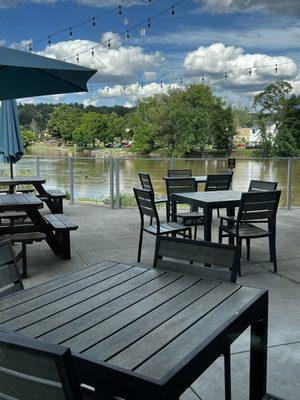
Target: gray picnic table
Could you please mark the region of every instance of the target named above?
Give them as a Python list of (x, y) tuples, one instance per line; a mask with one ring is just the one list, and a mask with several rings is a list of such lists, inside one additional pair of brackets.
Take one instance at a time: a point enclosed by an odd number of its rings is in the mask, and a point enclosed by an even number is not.
[(262, 400), (266, 394), (268, 298), (268, 291), (225, 282), (203, 279), (200, 275), (195, 276), (136, 266), (120, 264), (116, 262), (104, 261), (88, 268), (65, 275), (49, 282), (18, 293), (0, 301), (0, 326), (38, 340), (68, 346), (72, 351), (81, 382), (112, 395), (117, 395), (130, 400), (177, 400), (189, 387), (237, 338), (246, 328), (251, 327), (250, 361), (250, 400)]
[[(207, 176), (190, 176), (192, 177), (188, 177), (189, 178), (194, 178), (197, 183), (206, 183), (207, 179)], [(172, 176), (170, 177), (166, 176), (162, 178), (165, 180), (174, 180), (179, 179), (184, 177), (182, 176)], [(187, 175), (186, 177), (187, 178)]]
[(0, 177), (0, 185), (8, 186), (10, 194), (14, 194), (17, 186), (22, 185), (30, 185), (34, 187), (37, 192), (39, 197), (44, 201), (52, 213), (63, 213), (63, 204), (62, 199), (66, 197), (64, 193), (59, 190), (46, 190), (43, 185), (46, 181), (45, 179), (39, 176), (16, 176), (12, 178), (10, 177)]
[(70, 230), (76, 230), (78, 227), (67, 219), (63, 214), (48, 214), (42, 215), (39, 210), (44, 207), (43, 201), (34, 195), (29, 193), (22, 194), (8, 194), (0, 195), (0, 213), (3, 213), (2, 218), (5, 218), (5, 213), (10, 212), (23, 213), (29, 217), (30, 223), (16, 224), (0, 224), (0, 235), (11, 235), (24, 234), (32, 232), (40, 232), (46, 234), (46, 240), (49, 246), (55, 254), (60, 255), (63, 259), (67, 259), (71, 258), (70, 238)]

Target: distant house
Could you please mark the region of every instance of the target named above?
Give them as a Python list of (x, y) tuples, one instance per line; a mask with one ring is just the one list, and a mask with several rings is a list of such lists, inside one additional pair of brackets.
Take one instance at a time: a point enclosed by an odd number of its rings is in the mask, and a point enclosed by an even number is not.
[[(247, 144), (254, 145), (260, 144), (261, 140), (261, 133), (259, 128), (257, 127), (253, 127), (251, 128), (238, 128), (237, 130), (237, 134), (234, 138), (234, 142), (237, 144), (243, 143)], [(267, 126), (266, 133), (272, 138), (276, 137), (275, 136), (275, 124)]]

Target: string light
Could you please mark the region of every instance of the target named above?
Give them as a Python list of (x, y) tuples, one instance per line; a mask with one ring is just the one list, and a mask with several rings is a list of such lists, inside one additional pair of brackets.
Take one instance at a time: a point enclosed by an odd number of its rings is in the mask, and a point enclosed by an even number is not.
[(160, 87), (163, 88), (163, 83), (161, 79), (160, 83)]
[(275, 73), (278, 73), (278, 67), (276, 63), (275, 69)]
[(94, 50), (93, 48), (91, 53), (92, 57), (94, 57)]
[(123, 88), (124, 92), (126, 89), (126, 84), (124, 83)]
[(252, 74), (252, 70), (250, 66), (249, 71), (249, 76), (253, 75)]
[(204, 82), (205, 78), (204, 80), (204, 75), (202, 73), (202, 82)]
[(49, 36), (48, 39), (48, 43), (50, 46), (51, 42), (51, 36)]
[(111, 43), (109, 38), (107, 45), (110, 50), (111, 47)]
[(79, 55), (77, 53), (77, 63), (79, 63)]
[(92, 26), (95, 27), (96, 25), (96, 21), (94, 16), (92, 19)]
[(118, 7), (118, 14), (121, 15), (122, 15), (122, 9), (120, 4)]
[(32, 43), (29, 43), (29, 51), (32, 52)]
[(228, 76), (227, 72), (225, 72), (224, 77), (226, 81), (228, 77)]
[(126, 38), (129, 39), (130, 38), (130, 34), (128, 29), (126, 32)]
[(183, 78), (181, 76), (180, 81), (181, 86), (183, 83)]
[(171, 14), (174, 15), (175, 15), (175, 10), (174, 5), (172, 5), (171, 10)]
[(71, 26), (69, 29), (69, 34), (70, 38), (72, 38), (73, 34)]
[(144, 87), (144, 84), (142, 80), (141, 85), (141, 89), (145, 88)]
[(151, 20), (152, 19), (148, 18), (148, 22), (147, 25), (149, 29), (151, 26)]

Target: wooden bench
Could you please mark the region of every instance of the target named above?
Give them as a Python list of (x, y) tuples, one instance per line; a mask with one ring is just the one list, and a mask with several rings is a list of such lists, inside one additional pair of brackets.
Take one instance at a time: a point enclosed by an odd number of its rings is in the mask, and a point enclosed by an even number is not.
[(22, 278), (26, 278), (28, 277), (27, 268), (27, 254), (26, 245), (31, 244), (34, 242), (39, 242), (46, 239), (46, 235), (44, 233), (38, 232), (27, 232), (29, 233), (24, 233), (8, 235), (1, 236), (1, 238), (9, 240), (12, 244), (19, 243), (21, 243), (22, 247), (21, 251), (16, 255), (16, 259), (18, 262), (21, 258), (22, 260)]
[(60, 242), (62, 250), (61, 255), (63, 259), (71, 259), (70, 240), (70, 231), (77, 230), (78, 226), (71, 221), (63, 214), (47, 214), (43, 216), (47, 222), (53, 229), (55, 232), (57, 237)]
[[(31, 193), (35, 192), (35, 189), (33, 188), (27, 188), (25, 189), (18, 189), (17, 188), (16, 193), (22, 193), (20, 194), (27, 193)], [(0, 192), (0, 194), (8, 194), (10, 193), (9, 189), (1, 189)]]
[[(45, 191), (45, 194), (38, 195), (37, 197), (38, 197), (48, 205), (46, 201), (50, 201), (53, 205), (56, 213), (61, 214), (63, 213), (63, 199), (66, 198), (66, 193), (62, 192), (63, 191), (56, 189), (52, 189), (54, 190), (49, 190)], [(50, 210), (53, 211), (53, 209)]]

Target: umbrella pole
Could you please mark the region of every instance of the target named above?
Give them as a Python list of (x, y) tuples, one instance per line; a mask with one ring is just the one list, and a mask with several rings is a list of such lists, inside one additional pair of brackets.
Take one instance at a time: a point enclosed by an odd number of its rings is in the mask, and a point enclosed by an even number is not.
[(13, 164), (14, 163), (10, 162), (10, 171), (11, 179), (13, 179)]

